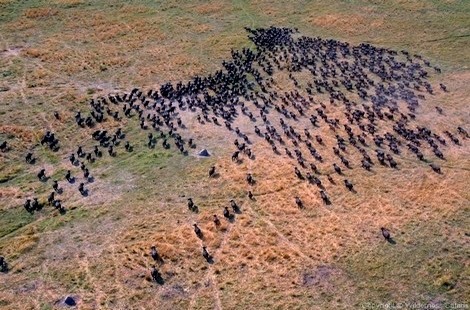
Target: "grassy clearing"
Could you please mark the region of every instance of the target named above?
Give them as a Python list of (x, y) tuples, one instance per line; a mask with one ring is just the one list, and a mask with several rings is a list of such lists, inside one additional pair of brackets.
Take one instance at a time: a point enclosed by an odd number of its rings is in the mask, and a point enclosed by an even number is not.
[(468, 225), (468, 206), (449, 216), (443, 216), (439, 222), (418, 222), (410, 224), (394, 238), (397, 242), (394, 246), (385, 242), (376, 247), (368, 249), (344, 260), (341, 264), (350, 274), (360, 288), (358, 300), (369, 300), (373, 302), (379, 302), (385, 300), (392, 300), (398, 303), (435, 303), (442, 307), (446, 307), (457, 301), (468, 302), (467, 297), (459, 294), (460, 288), (468, 287), (468, 263), (465, 252), (459, 250), (465, 247), (465, 229)]
[(1, 212), (1, 218), (2, 220), (0, 234), (0, 238), (5, 236), (18, 229), (28, 224), (33, 221), (33, 217), (26, 213), (25, 213), (23, 209), (17, 208), (15, 209), (5, 210)]

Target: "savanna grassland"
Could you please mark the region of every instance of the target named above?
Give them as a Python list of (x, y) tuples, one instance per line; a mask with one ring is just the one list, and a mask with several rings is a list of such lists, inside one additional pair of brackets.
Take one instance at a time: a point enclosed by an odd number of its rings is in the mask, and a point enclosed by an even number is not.
[[(146, 145), (147, 134), (135, 118), (106, 122), (109, 131), (121, 127), (135, 148), (130, 154), (118, 148), (116, 157), (105, 156), (89, 166), (96, 181), (87, 185), (91, 195), (82, 197), (73, 184), (67, 184), (62, 177), (69, 168), (79, 175), (79, 169), (71, 166), (67, 157), (80, 145), (90, 150), (95, 143), (89, 139), (94, 129), (82, 129), (73, 122), (76, 111), (87, 112), (89, 100), (111, 93), (128, 92), (133, 88), (154, 89), (167, 82), (187, 81), (194, 75), (206, 75), (220, 68), (232, 49), (254, 48), (244, 28), (279, 26), (298, 28), (303, 35), (378, 46), (420, 54), (443, 70), (429, 79), (437, 91), (425, 99), (416, 112), (418, 121), (441, 132), (463, 126), (470, 132), (470, 1), (461, 0), (237, 1), (84, 1), (78, 0), (20, 1), (0, 0), (0, 142), (8, 141), (11, 150), (0, 154), (0, 255), (6, 257), (11, 271), (0, 275), (0, 309), (61, 309), (64, 296), (74, 296), (80, 309), (376, 309), (388, 303), (430, 304), (444, 310), (453, 304), (470, 305), (470, 142), (463, 138), (460, 146), (450, 144), (442, 148), (447, 160), (439, 162), (443, 173), (437, 174), (415, 157), (400, 156), (400, 170), (378, 166), (370, 173), (357, 166), (344, 172), (354, 183), (357, 193), (346, 192), (341, 185), (327, 185), (332, 204), (326, 207), (311, 186), (294, 178), (292, 160), (285, 156), (275, 156), (257, 135), (250, 135), (256, 160), (230, 161), (235, 135), (223, 129), (198, 123), (194, 113), (181, 114), (187, 127), (180, 134), (194, 138), (198, 147), (185, 157), (174, 147), (149, 149)], [(60, 196), (67, 211), (63, 216), (50, 206), (31, 215), (22, 208), (26, 198), (37, 197), (45, 203), (52, 184), (39, 182), (35, 174), (43, 167), (51, 178), (60, 180), (65, 192)], [(223, 220), (220, 228), (215, 228), (211, 217), (229, 203), (234, 198), (243, 210), (232, 224)], [(165, 282), (162, 286), (150, 281), (150, 248), (155, 244), (166, 263), (159, 268)], [(60, 151), (54, 152), (38, 143), (46, 130), (53, 131), (60, 140)], [(258, 182), (252, 189), (256, 200), (247, 199), (246, 172), (252, 173)], [(206, 244), (214, 258), (214, 264), (208, 264), (201, 255), (201, 245)], [(189, 196), (199, 205), (200, 213), (191, 213), (185, 204)], [(396, 243), (385, 242), (379, 228), (388, 227)], [(191, 226), (196, 221), (204, 231), (204, 241), (198, 240)], [(23, 156), (31, 150), (38, 159), (34, 165), (26, 164)], [(202, 147), (214, 155), (205, 159), (193, 156)], [(244, 130), (253, 125), (249, 120), (237, 119), (235, 125)], [(279, 90), (288, 89), (288, 78), (279, 75)], [(214, 164), (221, 176), (208, 179), (207, 172)], [(306, 208), (299, 210), (292, 197), (301, 196)], [(328, 127), (317, 129), (317, 133), (328, 138)], [(437, 84), (445, 84), (449, 92), (440, 91)], [(321, 170), (328, 173), (332, 166), (319, 166)], [(443, 108), (443, 115), (436, 112), (435, 105)], [(54, 117), (53, 111), (60, 113), (60, 121)], [(328, 147), (335, 141), (325, 138)], [(335, 155), (324, 152), (327, 160)]]

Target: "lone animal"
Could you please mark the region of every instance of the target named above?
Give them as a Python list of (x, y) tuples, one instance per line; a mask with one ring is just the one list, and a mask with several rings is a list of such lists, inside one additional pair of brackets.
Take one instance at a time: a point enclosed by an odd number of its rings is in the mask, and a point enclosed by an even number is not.
[(231, 160), (234, 161), (238, 161), (239, 151), (235, 151), (232, 155), (232, 156)]
[(224, 209), (223, 214), (226, 219), (230, 219), (232, 218), (232, 214), (231, 216), (229, 209), (228, 211), (228, 207), (224, 207)]
[(39, 173), (38, 172), (37, 176), (40, 181), (44, 181), (46, 178), (45, 169), (41, 169)]
[(3, 152), (5, 152), (9, 150), (8, 144), (7, 141), (5, 141), (1, 143), (0, 146), (0, 150)]
[(333, 165), (334, 169), (337, 173), (341, 175), (342, 173), (342, 171), (340, 167), (335, 163)]
[(248, 173), (246, 177), (246, 179), (249, 185), (254, 185), (255, 183), (256, 182), (251, 173)]
[(195, 234), (196, 234), (199, 239), (203, 239), (203, 233), (201, 229), (199, 228), (197, 224), (193, 224)]
[(389, 230), (383, 227), (381, 227), (381, 231), (383, 236), (387, 241), (391, 240), (391, 235)]
[(84, 196), (87, 194), (88, 190), (84, 187), (84, 183), (80, 183), (79, 185), (79, 189), (78, 187), (80, 193)]
[(231, 206), (234, 212), (236, 213), (240, 213), (240, 209), (239, 207), (233, 199), (231, 201), (230, 199)]
[(206, 260), (207, 261), (209, 262), (212, 258), (208, 251), (207, 252), (207, 248), (208, 247), (204, 246), (201, 248), (203, 249), (202, 254), (203, 256)]
[(371, 169), (371, 165), (367, 160), (363, 159), (361, 162), (361, 165), (365, 170), (370, 171)]
[(353, 191), (353, 185), (350, 181), (345, 179), (344, 182), (345, 186), (347, 187), (349, 191)]
[(32, 210), (34, 210), (39, 211), (41, 208), (41, 206), (38, 200), (38, 198), (33, 198), (33, 202), (32, 200), (31, 205)]
[(215, 166), (212, 166), (209, 171), (209, 177), (213, 177), (215, 174), (216, 170)]
[(30, 164), (34, 164), (35, 160), (35, 158), (34, 158), (32, 153), (30, 152), (28, 152), (25, 158), (26, 162)]
[(49, 196), (48, 197), (48, 204), (51, 205), (52, 205), (55, 200), (55, 192), (51, 192)]
[(431, 167), (433, 171), (439, 174), (443, 173), (441, 172), (441, 168), (438, 165), (431, 163), (429, 166)]
[(55, 192), (59, 193), (61, 190), (60, 188), (57, 180), (55, 180), (54, 179), (53, 184), (52, 186)]
[(31, 202), (30, 199), (27, 199), (24, 204), (25, 205), (23, 205), (27, 212), (32, 214), (33, 212), (33, 210), (31, 206)]
[(221, 224), (221, 223), (217, 215), (214, 214), (213, 217), (213, 221), (216, 227), (220, 226)]
[(457, 126), (457, 129), (459, 133), (460, 134), (465, 138), (469, 138), (469, 134), (467, 132), (463, 127), (459, 126), (458, 128)]
[(5, 273), (8, 271), (8, 265), (4, 257), (2, 256), (0, 256), (0, 272)]
[(156, 248), (156, 246), (152, 246), (151, 249), (151, 250), (150, 254), (154, 261), (161, 263), (163, 263), (163, 259), (162, 258), (158, 252)]
[(333, 184), (335, 184), (335, 182), (331, 175), (328, 174), (327, 177), (328, 181)]
[(73, 181), (73, 178), (71, 174), (71, 172), (72, 171), (68, 170), (65, 176), (66, 180), (70, 183), (74, 182)]
[(320, 190), (320, 193), (321, 197), (325, 204), (329, 205), (331, 203), (328, 196), (327, 195), (323, 190)]
[(188, 208), (191, 212), (192, 211), (195, 204), (194, 203), (192, 199), (193, 198), (188, 198), (188, 204), (187, 202)]

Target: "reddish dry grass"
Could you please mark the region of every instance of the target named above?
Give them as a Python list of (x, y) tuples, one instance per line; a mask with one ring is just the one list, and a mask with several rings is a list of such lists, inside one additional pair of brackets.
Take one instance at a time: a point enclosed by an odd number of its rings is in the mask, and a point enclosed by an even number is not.
[(20, 195), (21, 191), (19, 188), (13, 187), (4, 187), (0, 188), (0, 198), (17, 197)]
[(1, 125), (0, 128), (0, 134), (8, 135), (12, 135), (13, 136), (17, 139), (24, 143), (31, 143), (35, 141), (39, 136), (40, 133), (36, 130), (33, 130), (29, 128), (23, 127), (25, 126), (5, 125)]

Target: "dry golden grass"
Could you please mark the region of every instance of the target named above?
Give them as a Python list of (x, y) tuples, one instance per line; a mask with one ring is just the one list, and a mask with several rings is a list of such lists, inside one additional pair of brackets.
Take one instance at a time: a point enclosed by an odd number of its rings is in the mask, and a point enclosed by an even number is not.
[(203, 33), (208, 32), (213, 30), (213, 27), (208, 24), (201, 24), (194, 26), (192, 29), (197, 33)]
[(46, 54), (46, 51), (44, 50), (39, 49), (35, 48), (30, 48), (25, 50), (24, 51), (25, 55), (29, 57), (36, 58), (38, 58)]
[[(427, 10), (431, 9), (435, 7), (431, 2), (425, 2), (417, 0), (410, 0), (412, 1), (404, 0), (398, 0), (397, 3), (401, 8), (408, 10), (418, 11), (421, 10)], [(452, 1), (447, 2), (452, 4)]]
[(33, 8), (25, 10), (24, 15), (26, 17), (32, 19), (48, 18), (54, 16), (58, 15), (58, 10), (53, 8)]
[(219, 2), (211, 2), (213, 3), (208, 3), (197, 5), (194, 9), (197, 13), (205, 15), (209, 15), (217, 13), (219, 13), (225, 9), (226, 7), (227, 6), (223, 3)]
[(12, 22), (7, 25), (6, 29), (10, 31), (23, 31), (30, 30), (34, 31), (36, 24), (34, 20), (25, 18), (19, 18), (19, 19)]
[(384, 23), (382, 19), (378, 19), (374, 20), (369, 16), (357, 14), (345, 14), (328, 14), (310, 18), (310, 23), (314, 26), (318, 27), (333, 28), (337, 31), (350, 35), (359, 35), (371, 31), (372, 28), (375, 31), (380, 31), (380, 30)]
[(12, 135), (17, 139), (21, 140), (24, 143), (29, 143), (33, 142), (36, 138), (37, 137), (36, 132), (30, 129), (26, 128), (22, 126), (8, 125), (3, 125), (1, 126), (0, 127), (0, 133), (6, 135)]
[(60, 5), (75, 6), (80, 5), (85, 3), (84, 1), (80, 0), (56, 0), (53, 2)]

